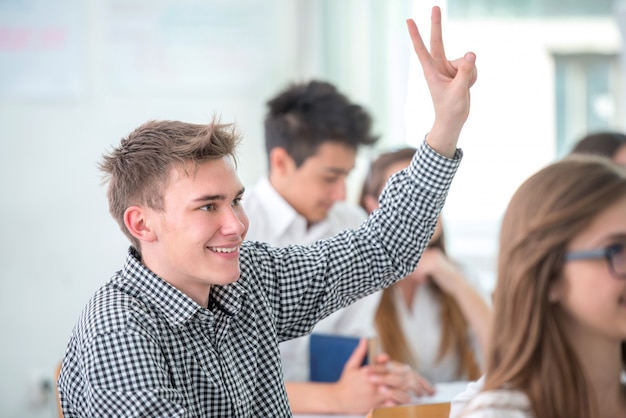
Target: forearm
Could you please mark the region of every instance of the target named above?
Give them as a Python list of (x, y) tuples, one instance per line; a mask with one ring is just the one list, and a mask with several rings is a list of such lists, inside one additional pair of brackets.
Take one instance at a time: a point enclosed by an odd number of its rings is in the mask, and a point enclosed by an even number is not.
[(418, 149), (408, 168), (390, 177), (380, 197), (380, 209), (373, 214), (386, 214), (380, 222), (380, 236), (384, 238), (383, 245), (396, 271), (396, 278), (404, 277), (414, 270), (423, 251), (430, 239), (446, 197), (454, 174), (460, 162), (463, 153), (455, 148), (451, 159), (435, 151), (426, 140)]
[(334, 414), (343, 412), (340, 407), (334, 388), (336, 385), (331, 383), (293, 382), (285, 382), (285, 385), (291, 409), (294, 414)]

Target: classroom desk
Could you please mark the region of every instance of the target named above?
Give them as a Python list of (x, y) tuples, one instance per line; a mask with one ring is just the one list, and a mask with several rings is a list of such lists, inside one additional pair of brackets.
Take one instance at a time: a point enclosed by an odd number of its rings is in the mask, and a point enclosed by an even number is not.
[[(436, 392), (433, 396), (428, 396), (419, 398), (415, 397), (410, 404), (430, 403), (449, 402), (459, 393), (463, 392), (469, 382), (463, 381), (455, 382), (436, 384), (435, 386)], [(308, 414), (294, 414), (294, 418), (364, 418), (366, 415), (340, 415)]]

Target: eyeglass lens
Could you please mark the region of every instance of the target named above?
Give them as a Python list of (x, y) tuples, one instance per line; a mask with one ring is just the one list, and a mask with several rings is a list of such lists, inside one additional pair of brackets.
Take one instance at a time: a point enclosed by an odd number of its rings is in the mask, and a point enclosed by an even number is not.
[(616, 274), (623, 277), (626, 277), (626, 244), (620, 243), (621, 244), (616, 244), (610, 247), (610, 258), (613, 269)]

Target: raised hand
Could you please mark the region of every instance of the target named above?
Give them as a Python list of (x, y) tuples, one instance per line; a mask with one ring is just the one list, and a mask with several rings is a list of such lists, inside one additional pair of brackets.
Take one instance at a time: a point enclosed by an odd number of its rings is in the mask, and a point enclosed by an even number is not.
[(426, 48), (416, 24), (412, 19), (406, 20), (412, 43), (423, 70), (433, 103), (435, 115), (433, 127), (427, 137), (428, 144), (438, 152), (451, 158), (455, 153), (458, 139), (461, 129), (469, 114), (470, 104), (470, 88), (475, 82), (477, 78), (477, 72), (475, 64), (475, 53), (467, 52), (463, 57), (450, 62), (446, 57), (442, 36), (441, 19), (441, 9), (436, 6), (432, 8), (431, 21), (430, 52)]

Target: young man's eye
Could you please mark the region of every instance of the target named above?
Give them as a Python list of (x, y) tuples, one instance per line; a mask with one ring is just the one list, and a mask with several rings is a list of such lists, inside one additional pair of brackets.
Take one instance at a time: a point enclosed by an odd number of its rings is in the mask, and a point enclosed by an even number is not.
[(211, 212), (215, 210), (216, 209), (215, 204), (209, 204), (202, 206), (200, 209), (204, 211)]
[(236, 198), (235, 198), (232, 203), (232, 206), (240, 206), (242, 198), (240, 197)]

